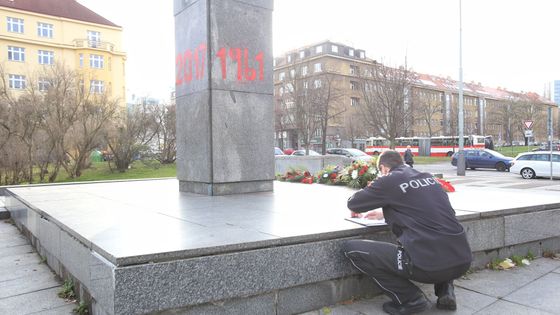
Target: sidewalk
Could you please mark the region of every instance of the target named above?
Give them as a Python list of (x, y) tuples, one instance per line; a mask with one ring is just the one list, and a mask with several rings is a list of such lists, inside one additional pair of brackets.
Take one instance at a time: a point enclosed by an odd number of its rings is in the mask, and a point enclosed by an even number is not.
[[(435, 306), (436, 298), (433, 292), (433, 286), (421, 284), (421, 288), (432, 303), (432, 307), (421, 314), (443, 314), (464, 315), (468, 314), (493, 315), (541, 315), (560, 314), (560, 261), (547, 258), (537, 258), (528, 266), (502, 271), (484, 270), (473, 273), (455, 283), (458, 306), (457, 311), (440, 311)], [(382, 304), (389, 300), (384, 296), (378, 296), (371, 299), (361, 300), (345, 305), (338, 305), (307, 313), (305, 315), (329, 314), (334, 315), (364, 315), (385, 314), (382, 310)]]
[[(61, 288), (61, 284), (54, 274), (35, 251), (26, 238), (20, 233), (18, 229), (6, 220), (1, 220), (0, 225), (0, 314), (19, 315), (29, 314), (46, 315), (72, 314), (72, 310), (76, 308), (76, 304), (65, 301), (57, 296)], [(3, 204), (0, 204), (0, 209), (3, 209)]]

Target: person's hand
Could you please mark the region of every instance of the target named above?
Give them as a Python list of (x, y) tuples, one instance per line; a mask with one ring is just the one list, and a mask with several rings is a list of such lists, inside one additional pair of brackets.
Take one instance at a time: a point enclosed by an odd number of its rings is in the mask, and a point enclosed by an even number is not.
[(383, 213), (381, 210), (374, 210), (369, 212), (364, 215), (364, 218), (372, 220), (379, 220), (384, 218)]
[(361, 218), (362, 216), (362, 214), (361, 213), (357, 213), (352, 211), (350, 211), (350, 217), (353, 218)]

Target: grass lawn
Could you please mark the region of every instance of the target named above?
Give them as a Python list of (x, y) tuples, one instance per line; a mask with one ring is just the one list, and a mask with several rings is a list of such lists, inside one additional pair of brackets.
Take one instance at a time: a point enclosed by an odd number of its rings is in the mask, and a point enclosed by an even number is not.
[(67, 173), (63, 170), (61, 170), (57, 179), (56, 182), (72, 182), (95, 181), (114, 180), (137, 179), (151, 178), (174, 177), (176, 176), (176, 164), (162, 165), (157, 162), (152, 162), (149, 166), (139, 161), (135, 161), (129, 170), (123, 173), (119, 173), (118, 171), (111, 173), (107, 162), (93, 162), (90, 168), (84, 170), (82, 176), (73, 179), (68, 177)]
[(493, 150), (499, 152), (502, 154), (506, 156), (515, 157), (520, 153), (522, 153), (530, 151), (535, 148), (537, 148), (537, 146), (528, 146), (530, 147), (524, 146), (512, 146), (510, 147), (502, 147), (496, 148)]
[(451, 157), (433, 157), (419, 156), (415, 156), (414, 159), (414, 163), (417, 164), (432, 164), (437, 163), (448, 162), (448, 164), (451, 160)]

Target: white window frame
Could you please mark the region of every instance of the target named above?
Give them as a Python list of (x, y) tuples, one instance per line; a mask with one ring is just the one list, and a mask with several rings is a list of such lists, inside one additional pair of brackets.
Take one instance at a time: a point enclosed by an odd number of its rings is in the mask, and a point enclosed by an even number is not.
[(25, 48), (21, 47), (12, 46), (8, 46), (8, 60), (10, 61), (25, 62)]
[(287, 63), (291, 63), (292, 61), (292, 55), (291, 54), (287, 56)]
[(309, 82), (308, 81), (304, 81), (303, 83), (303, 87), (304, 89), (308, 89), (309, 87)]
[(359, 71), (359, 70), (358, 66), (352, 65), (350, 65), (350, 74), (353, 75), (357, 75)]
[(316, 54), (321, 54), (323, 51), (323, 46), (316, 46), (315, 49)]
[(39, 64), (46, 65), (50, 65), (54, 64), (54, 52), (52, 51), (38, 50), (38, 60)]
[(26, 77), (23, 75), (21, 75), (9, 74), (9, 88), (14, 89), (22, 90), (25, 89), (26, 85)]
[(296, 71), (295, 69), (291, 69), (290, 72), (290, 78), (293, 78), (291, 79), (295, 78)]
[(98, 80), (90, 80), (90, 92), (95, 94), (99, 94), (104, 93), (105, 89), (104, 85), (104, 81)]
[(352, 107), (357, 106), (359, 106), (359, 98), (355, 97), (351, 97), (351, 104), (350, 104)]
[(97, 31), (87, 30), (87, 34), (88, 44), (89, 47), (96, 48), (100, 46), (101, 37), (101, 33)]
[(17, 18), (11, 17), (7, 17), (7, 30), (8, 32), (17, 33), (24, 33), (24, 19)]
[(49, 87), (50, 87), (50, 83), (47, 79), (43, 78), (39, 78), (38, 83), (38, 87), (39, 91), (44, 92), (48, 91)]
[(306, 76), (308, 73), (308, 66), (302, 66), (301, 71), (302, 76)]
[(299, 57), (300, 59), (304, 59), (305, 57), (305, 51), (303, 50), (299, 52)]
[(351, 90), (358, 90), (358, 85), (359, 83), (355, 81), (350, 81), (351, 85)]
[(84, 66), (84, 56), (81, 52), (79, 55), (79, 64), (82, 69)]
[(90, 54), (90, 68), (95, 69), (103, 69), (104, 67), (104, 56), (100, 55), (92, 54)]
[(336, 53), (340, 52), (339, 51), (338, 46), (336, 45), (332, 45), (331, 48), (331, 52)]
[(285, 72), (280, 72), (278, 76), (279, 81), (284, 81), (285, 79)]
[(360, 59), (365, 59), (365, 52), (364, 51), (360, 51), (359, 56)]
[(317, 73), (322, 72), (322, 64), (320, 63), (315, 63), (314, 66), (314, 73)]
[(315, 80), (314, 81), (314, 88), (317, 89), (322, 87), (322, 81), (321, 79), (317, 79)]
[(354, 57), (355, 56), (355, 52), (354, 49), (349, 49), (349, 56)]
[(48, 38), (53, 38), (53, 31), (54, 27), (53, 24), (46, 23), (42, 22), (38, 22), (37, 25), (37, 32), (39, 37)]

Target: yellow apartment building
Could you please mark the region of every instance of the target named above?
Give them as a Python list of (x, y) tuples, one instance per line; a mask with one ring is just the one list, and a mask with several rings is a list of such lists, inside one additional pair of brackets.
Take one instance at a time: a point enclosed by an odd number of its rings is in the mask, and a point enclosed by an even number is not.
[(39, 89), (43, 88), (40, 76), (43, 67), (61, 64), (68, 68), (80, 71), (84, 78), (83, 86), (94, 93), (107, 92), (109, 97), (118, 99), (121, 105), (125, 106), (125, 69), (126, 53), (122, 51), (122, 28), (87, 8), (74, 0), (0, 0), (0, 59), (9, 88), (15, 94), (25, 89), (26, 85), (32, 82), (39, 85)]

